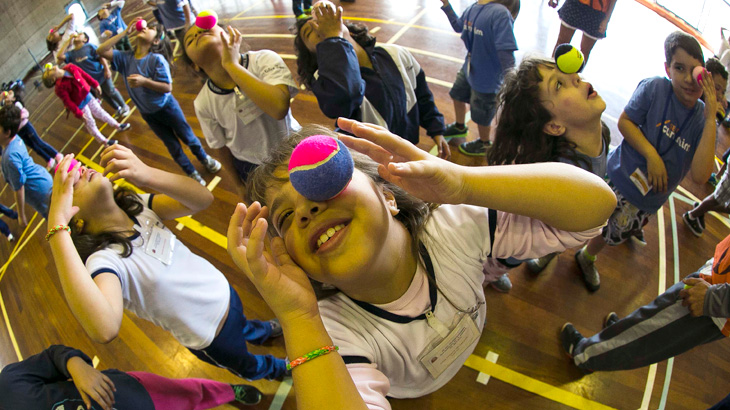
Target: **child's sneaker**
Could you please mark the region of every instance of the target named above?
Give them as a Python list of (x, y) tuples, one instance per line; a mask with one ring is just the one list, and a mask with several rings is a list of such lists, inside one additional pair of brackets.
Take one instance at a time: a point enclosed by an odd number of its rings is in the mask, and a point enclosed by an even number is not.
[(645, 230), (641, 229), (636, 231), (631, 234), (631, 239), (634, 244), (640, 247), (643, 247), (647, 245), (647, 243), (644, 236), (644, 231)]
[(586, 286), (589, 291), (593, 292), (597, 291), (600, 287), (600, 275), (595, 267), (595, 263), (587, 258), (584, 254), (582, 249), (575, 254), (575, 259), (581, 272)]
[(122, 117), (127, 117), (129, 115), (130, 111), (130, 107), (127, 105), (126, 104), (123, 108)]
[(131, 128), (131, 124), (127, 123), (122, 123), (119, 128), (119, 132), (123, 132), (126, 131)]
[(303, 9), (304, 13), (309, 14), (311, 14), (312, 10), (312, 7), (308, 7), (310, 8), (305, 8)]
[(56, 163), (56, 162), (55, 158), (52, 158), (48, 160), (46, 170), (50, 171), (55, 167)]
[(221, 168), (222, 167), (221, 163), (210, 156), (207, 156), (206, 159), (203, 164), (205, 167), (207, 172), (210, 173), (214, 173), (218, 172)]
[(526, 262), (528, 269), (532, 274), (536, 275), (542, 272), (544, 269), (559, 253), (552, 253), (539, 258), (531, 259)]
[(573, 353), (578, 343), (584, 339), (581, 333), (569, 322), (566, 322), (562, 327), (560, 332), (560, 336), (562, 347), (565, 353), (572, 359), (575, 355)]
[(118, 140), (114, 139), (108, 139), (105, 144), (107, 146), (112, 146), (118, 143)]
[(270, 335), (269, 334), (269, 339), (279, 337), (283, 335), (283, 330), (278, 319), (272, 319), (268, 321), (270, 324), (272, 329)]
[(238, 385), (231, 385), (234, 392), (235, 399), (234, 400), (239, 403), (246, 405), (255, 405), (259, 403), (262, 399), (262, 393), (255, 387), (250, 385), (240, 384)]
[(15, 238), (14, 237), (11, 232), (10, 234), (8, 234), (7, 238), (8, 242), (13, 242)]
[(711, 173), (711, 175), (709, 179), (708, 178), (708, 183), (714, 187), (716, 187), (718, 182), (716, 173)]
[(113, 118), (117, 119), (120, 118), (123, 114), (124, 108), (120, 106), (120, 107), (117, 108), (113, 116)]
[(309, 17), (307, 14), (301, 14), (295, 17), (297, 18), (295, 19), (300, 20), (305, 19)]
[(612, 325), (618, 321), (619, 321), (619, 319), (618, 315), (614, 312), (610, 312), (604, 319), (603, 324), (603, 329), (604, 329)]
[(201, 185), (206, 186), (207, 184), (198, 171), (197, 170), (187, 175), (191, 178), (195, 180), (201, 184)]
[(455, 122), (448, 125), (445, 130), (443, 134), (444, 138), (451, 138), (466, 137), (468, 132), (468, 126), (465, 125), (459, 126)]
[(469, 156), (482, 156), (486, 155), (487, 146), (491, 145), (491, 142), (485, 142), (477, 138), (476, 140), (468, 142), (463, 143), (459, 145), (459, 151), (463, 154)]
[(489, 285), (499, 292), (506, 293), (510, 291), (512, 287), (512, 284), (508, 276), (508, 274), (504, 274), (494, 281), (489, 283)]
[(689, 210), (682, 215), (683, 220), (687, 226), (696, 237), (701, 237), (705, 228), (700, 223), (700, 219), (705, 219), (702, 217), (694, 218), (690, 215)]

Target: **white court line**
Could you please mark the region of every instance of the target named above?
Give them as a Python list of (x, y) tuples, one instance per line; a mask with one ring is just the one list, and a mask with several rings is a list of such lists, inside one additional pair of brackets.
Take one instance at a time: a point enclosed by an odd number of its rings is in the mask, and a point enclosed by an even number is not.
[(396, 41), (409, 29), (413, 26), (415, 22), (419, 20), (429, 9), (425, 8), (420, 12), (413, 18), (404, 26), (392, 37), (387, 41), (387, 44), (392, 44)]
[[(478, 376), (476, 381), (481, 384), (486, 385), (490, 379), (490, 375), (480, 372)], [(496, 363), (498, 359), (499, 355), (493, 352), (494, 351), (489, 351), (485, 357), (485, 359), (493, 363)]]
[(286, 377), (280, 384), (277, 390), (270, 406), (268, 410), (280, 410), (290, 391), (292, 387), (292, 378)]

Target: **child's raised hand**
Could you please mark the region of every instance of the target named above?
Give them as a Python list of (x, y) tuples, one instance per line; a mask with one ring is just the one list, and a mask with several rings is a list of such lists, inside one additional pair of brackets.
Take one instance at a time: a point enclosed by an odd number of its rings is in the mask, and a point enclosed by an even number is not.
[(59, 164), (55, 173), (52, 190), (52, 197), (49, 209), (48, 223), (51, 227), (59, 225), (67, 225), (71, 219), (80, 209), (73, 205), (73, 187), (75, 180), (75, 176), (79, 171), (81, 163), (77, 162), (70, 171), (69, 167), (73, 158), (73, 154), (69, 154), (64, 157)]
[(67, 369), (87, 408), (91, 409), (92, 399), (101, 406), (105, 410), (112, 410), (115, 401), (114, 396), (116, 389), (114, 384), (111, 379), (103, 373), (89, 365), (82, 359), (82, 358), (74, 356), (67, 361)]
[(268, 243), (267, 234), (267, 224), (268, 208), (262, 207), (257, 201), (247, 208), (242, 202), (238, 204), (230, 220), (227, 235), (227, 249), (236, 264), (254, 284), (266, 302), (282, 323), (300, 319), (317, 317), (319, 313), (315, 294), (306, 274), (291, 258), (287, 252), (282, 238), (276, 237)]
[(345, 118), (339, 118), (337, 124), (340, 128), (353, 134), (360, 138), (344, 136), (339, 137), (348, 147), (367, 155), (379, 164), (378, 171), (381, 177), (401, 187), (411, 194), (427, 202), (456, 204), (464, 201), (466, 194), (463, 182), (463, 167), (433, 156), (420, 149), (408, 141), (377, 125), (363, 123)]
[(132, 150), (119, 144), (115, 144), (106, 148), (101, 155), (100, 165), (104, 168), (104, 174), (112, 174), (109, 178), (112, 182), (117, 180), (123, 178), (129, 182), (138, 186), (147, 186), (151, 168), (139, 159)]
[(228, 35), (223, 30), (220, 34), (221, 40), (224, 47), (224, 51), (222, 55), (221, 63), (224, 67), (230, 64), (238, 64), (240, 61), (240, 49), (242, 42), (242, 35), (239, 30), (233, 28), (227, 25)]
[(712, 74), (705, 70), (701, 78), (701, 85), (703, 89), (704, 100), (705, 106), (705, 110), (704, 114), (706, 119), (710, 118), (714, 118), (717, 112), (718, 108), (718, 104), (714, 81)]
[(322, 40), (334, 37), (343, 37), (345, 29), (342, 22), (342, 7), (337, 7), (332, 3), (328, 1), (324, 1), (317, 4), (312, 11), (313, 23), (316, 30)]

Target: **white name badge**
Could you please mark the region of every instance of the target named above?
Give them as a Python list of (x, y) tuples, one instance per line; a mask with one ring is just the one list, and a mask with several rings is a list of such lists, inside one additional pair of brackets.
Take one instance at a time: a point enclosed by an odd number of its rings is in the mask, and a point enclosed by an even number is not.
[(479, 338), (480, 333), (476, 325), (470, 315), (462, 314), (461, 318), (455, 327), (449, 331), (448, 335), (436, 343), (435, 347), (431, 348), (426, 348), (421, 354), (419, 359), (423, 365), (429, 372), (434, 379), (438, 378), (446, 369), (450, 367), (457, 358)]
[(264, 114), (264, 111), (260, 108), (249, 98), (244, 99), (243, 96), (236, 86), (235, 91), (237, 96), (236, 107), (238, 117), (240, 118), (244, 125), (247, 125), (254, 120)]
[(169, 266), (172, 262), (175, 240), (175, 235), (169, 231), (156, 226), (154, 226), (146, 244), (145, 251), (147, 254), (159, 260)]
[(637, 189), (641, 192), (644, 197), (652, 190), (653, 186), (649, 183), (648, 179), (642, 171), (638, 167), (630, 176), (630, 180), (633, 182)]

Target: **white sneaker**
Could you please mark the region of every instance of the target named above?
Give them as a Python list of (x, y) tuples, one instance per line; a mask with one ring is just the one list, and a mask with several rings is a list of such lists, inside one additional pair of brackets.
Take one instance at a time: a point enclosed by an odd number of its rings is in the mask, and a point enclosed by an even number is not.
[(13, 242), (15, 238), (14, 237), (11, 232), (7, 237), (8, 242)]

